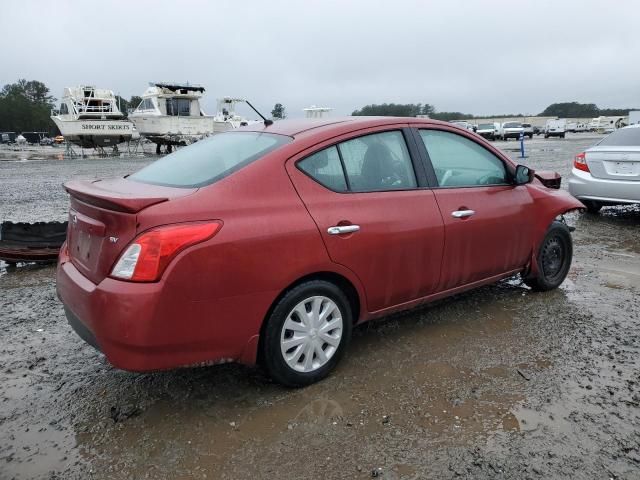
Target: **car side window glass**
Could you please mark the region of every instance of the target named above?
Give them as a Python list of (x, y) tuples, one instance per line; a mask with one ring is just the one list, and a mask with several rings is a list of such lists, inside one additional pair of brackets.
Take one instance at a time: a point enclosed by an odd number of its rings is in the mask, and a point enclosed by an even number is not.
[(490, 185), (503, 185), (509, 183), (506, 168), (503, 162), (493, 154), (473, 141), (455, 133), (436, 130), (428, 130), (420, 129), (420, 135), (426, 148), (437, 178), (439, 187), (460, 187)]
[(315, 180), (324, 186), (332, 190), (340, 192), (347, 191), (347, 187), (344, 173), (336, 146), (333, 146), (320, 151), (304, 159), (297, 164), (299, 168)]
[(398, 190), (417, 188), (417, 183), (410, 156), (402, 132), (398, 131), (391, 131), (362, 136), (339, 144), (339, 148), (351, 191), (360, 192)]

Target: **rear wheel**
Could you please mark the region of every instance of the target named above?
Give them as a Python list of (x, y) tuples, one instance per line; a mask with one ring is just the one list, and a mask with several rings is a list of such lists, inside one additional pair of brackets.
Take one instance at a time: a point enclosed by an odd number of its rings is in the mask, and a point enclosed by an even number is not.
[(569, 228), (562, 222), (554, 221), (548, 230), (540, 246), (536, 259), (538, 272), (536, 277), (525, 278), (524, 282), (534, 290), (541, 291), (548, 291), (556, 288), (563, 282), (567, 275), (571, 264), (573, 251), (571, 234)]
[(588, 212), (594, 214), (598, 213), (601, 209), (603, 206), (603, 204), (599, 202), (591, 200), (585, 200), (581, 202), (586, 206)]
[(350, 340), (352, 327), (352, 315), (348, 300), (343, 292), (334, 284), (321, 280), (313, 280), (297, 286), (285, 294), (275, 307), (267, 320), (262, 347), (264, 365), (272, 378), (283, 385), (297, 387), (308, 385), (318, 381), (327, 376), (340, 360)]

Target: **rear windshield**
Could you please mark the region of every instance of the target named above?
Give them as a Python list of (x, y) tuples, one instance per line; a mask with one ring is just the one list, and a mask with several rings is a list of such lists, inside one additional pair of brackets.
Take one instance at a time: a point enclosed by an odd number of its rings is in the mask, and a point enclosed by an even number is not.
[(597, 145), (604, 146), (640, 146), (640, 127), (634, 127), (632, 128), (625, 128), (617, 130), (612, 133), (600, 141)]
[(493, 129), (495, 128), (493, 124), (480, 124), (478, 127), (478, 129)]
[(290, 142), (291, 138), (286, 136), (254, 132), (229, 132), (218, 134), (189, 146), (179, 149), (175, 152), (156, 161), (127, 178), (144, 183), (174, 187), (190, 188), (199, 187), (211, 184), (225, 177), (267, 154), (282, 145)]
[(515, 122), (509, 122), (504, 124), (504, 128), (522, 128), (522, 124)]

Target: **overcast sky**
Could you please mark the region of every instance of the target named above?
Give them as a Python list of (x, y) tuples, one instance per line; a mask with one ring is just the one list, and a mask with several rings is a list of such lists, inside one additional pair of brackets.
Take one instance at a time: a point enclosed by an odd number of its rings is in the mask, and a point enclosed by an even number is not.
[(479, 1), (274, 1), (138, 1), (51, 1), (3, 0), (0, 18), (0, 85), (22, 78), (44, 81), (58, 99), (64, 86), (88, 84), (111, 89), (125, 97), (142, 94), (150, 80), (199, 83), (207, 88), (205, 107), (212, 114), (217, 96), (243, 96), (268, 113), (276, 102), (284, 103), (289, 116), (302, 116), (301, 108), (313, 104), (333, 107), (338, 116), (370, 103), (431, 103), (439, 111), (461, 111), (476, 114), (520, 113), (537, 114), (551, 103), (563, 101), (595, 102), (599, 107), (640, 107), (640, 1), (547, 1), (543, 0)]

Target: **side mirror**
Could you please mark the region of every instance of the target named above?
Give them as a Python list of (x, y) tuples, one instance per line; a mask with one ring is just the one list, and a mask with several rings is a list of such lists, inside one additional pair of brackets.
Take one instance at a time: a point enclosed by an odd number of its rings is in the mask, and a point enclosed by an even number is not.
[(522, 185), (530, 183), (534, 177), (534, 171), (528, 167), (523, 165), (517, 165), (514, 177), (514, 183), (517, 185)]

